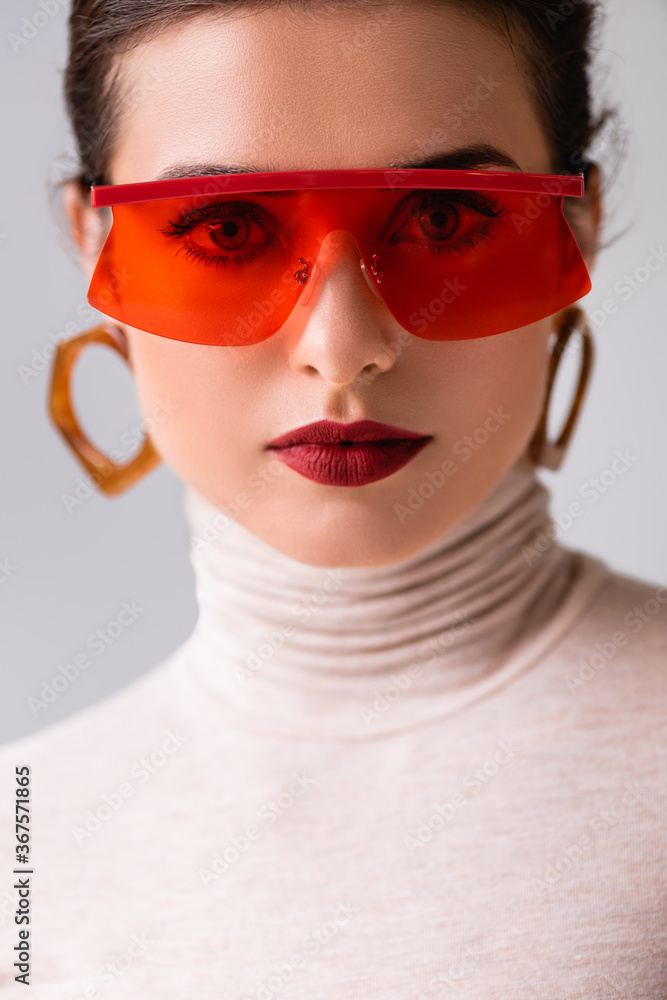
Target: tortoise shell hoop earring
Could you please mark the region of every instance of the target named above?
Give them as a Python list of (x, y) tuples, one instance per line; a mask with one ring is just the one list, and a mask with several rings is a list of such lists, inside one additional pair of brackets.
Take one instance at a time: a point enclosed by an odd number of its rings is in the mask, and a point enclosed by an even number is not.
[[(533, 463), (555, 471), (561, 466), (582, 405), (589, 380), (594, 358), (594, 349), (590, 326), (584, 312), (578, 306), (571, 306), (564, 310), (563, 320), (557, 332), (557, 338), (550, 356), (545, 399), (539, 421), (528, 448), (528, 454)], [(571, 336), (576, 329), (580, 333), (582, 340), (582, 357), (579, 375), (570, 411), (559, 435), (555, 441), (550, 441), (547, 436), (550, 404), (559, 364)]]
[(123, 492), (160, 463), (161, 459), (147, 434), (139, 451), (127, 464), (120, 465), (98, 450), (84, 434), (73, 408), (71, 396), (71, 376), (74, 365), (82, 350), (91, 343), (106, 345), (116, 351), (129, 363), (127, 340), (122, 330), (114, 325), (100, 325), (58, 344), (54, 358), (50, 388), (49, 411), (51, 418), (69, 447), (85, 470), (105, 495), (112, 496)]

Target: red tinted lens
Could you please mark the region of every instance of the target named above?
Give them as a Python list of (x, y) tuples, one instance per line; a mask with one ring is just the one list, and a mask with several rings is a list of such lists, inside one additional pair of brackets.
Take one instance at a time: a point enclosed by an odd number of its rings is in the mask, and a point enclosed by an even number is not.
[(212, 345), (237, 345), (257, 343), (277, 331), (289, 316), (303, 288), (294, 277), (300, 265), (288, 229), (282, 231), (270, 211), (251, 196), (236, 199), (207, 196), (194, 199), (170, 199), (113, 206), (113, 225), (103, 248), (89, 290), (88, 301), (103, 312), (125, 324), (175, 340)]
[(360, 188), (341, 190), (322, 189), (162, 199), (113, 206), (113, 223), (91, 282), (88, 299), (94, 307), (123, 323), (167, 338), (200, 344), (237, 346), (261, 342), (284, 325), (304, 289), (302, 269), (311, 275), (323, 238), (333, 229), (351, 232), (385, 305), (400, 324), (416, 336), (431, 340), (456, 340), (482, 337), (521, 327), (559, 311), (590, 290), (590, 280), (574, 237), (562, 213), (562, 196), (469, 190)]
[[(405, 329), (427, 340), (457, 340), (484, 337), (522, 327), (555, 313), (587, 293), (592, 285), (580, 251), (563, 213), (563, 198), (555, 195), (502, 192), (433, 190), (413, 192), (400, 206), (393, 221), (389, 237), (383, 243), (376, 262), (382, 272), (377, 287), (393, 315)], [(377, 247), (377, 240), (368, 232), (361, 247), (365, 260)]]

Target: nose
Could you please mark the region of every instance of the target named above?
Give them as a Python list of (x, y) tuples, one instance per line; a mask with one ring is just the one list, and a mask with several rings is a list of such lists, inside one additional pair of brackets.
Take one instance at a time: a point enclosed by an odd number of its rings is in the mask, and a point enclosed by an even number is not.
[(339, 257), (343, 256), (351, 260), (356, 259), (366, 283), (376, 299), (383, 301), (375, 283), (368, 272), (355, 237), (351, 232), (343, 230), (332, 230), (324, 239), (314, 262), (307, 272), (306, 286), (299, 299), (299, 304), (306, 307), (314, 297), (314, 291), (328, 273), (336, 267)]
[(302, 372), (317, 372), (331, 384), (345, 385), (354, 381), (362, 371), (384, 372), (393, 366), (398, 354), (394, 342), (402, 330), (385, 305), (363, 263), (361, 251), (354, 235), (347, 230), (334, 230), (327, 234), (320, 246), (315, 260), (310, 262), (305, 288), (290, 319), (291, 335), (291, 365)]

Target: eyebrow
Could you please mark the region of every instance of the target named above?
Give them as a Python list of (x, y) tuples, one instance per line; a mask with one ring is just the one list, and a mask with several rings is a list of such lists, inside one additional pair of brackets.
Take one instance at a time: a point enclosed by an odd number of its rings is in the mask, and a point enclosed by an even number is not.
[(197, 163), (191, 164), (186, 163), (172, 166), (166, 169), (151, 179), (153, 181), (209, 176), (232, 173), (237, 174), (242, 173), (261, 172), (261, 168), (256, 166), (239, 164), (231, 165), (213, 165)]
[[(521, 172), (521, 168), (513, 158), (496, 147), (487, 144), (479, 143), (425, 157), (394, 161), (379, 169), (448, 169), (471, 170), (494, 166)], [(151, 180), (157, 181), (173, 179), (259, 172), (264, 172), (262, 168), (250, 163), (225, 164), (183, 163), (168, 167)], [(266, 192), (267, 197), (299, 197), (300, 191)]]
[(417, 158), (392, 162), (384, 169), (448, 169), (473, 170), (488, 166), (497, 166), (521, 172), (521, 167), (512, 157), (493, 146), (479, 143), (467, 146), (448, 152), (440, 153), (424, 158)]

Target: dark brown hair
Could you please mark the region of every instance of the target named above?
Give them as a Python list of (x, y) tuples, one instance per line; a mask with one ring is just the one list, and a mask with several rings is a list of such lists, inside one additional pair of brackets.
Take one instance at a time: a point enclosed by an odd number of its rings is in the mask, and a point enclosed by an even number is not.
[[(380, 10), (398, 0), (74, 0), (70, 17), (69, 58), (64, 81), (66, 105), (76, 140), (80, 169), (77, 178), (84, 187), (94, 183), (109, 183), (106, 174), (122, 103), (122, 89), (116, 57), (173, 25), (203, 15), (257, 11), (283, 5), (316, 11), (320, 9), (373, 8)], [(552, 151), (555, 172), (570, 173), (586, 170), (591, 142), (614, 112), (606, 109), (596, 115), (592, 105), (590, 72), (594, 30), (599, 11), (597, 2), (579, 0), (432, 0), (434, 4), (448, 3), (487, 20), (490, 26), (507, 38), (517, 54)]]

